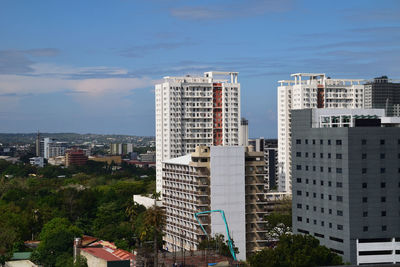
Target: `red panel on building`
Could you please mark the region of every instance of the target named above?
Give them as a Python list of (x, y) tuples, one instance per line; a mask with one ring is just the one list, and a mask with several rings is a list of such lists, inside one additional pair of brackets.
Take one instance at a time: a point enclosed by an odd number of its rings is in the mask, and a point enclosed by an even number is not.
[(220, 83), (214, 83), (213, 86), (213, 144), (216, 145), (222, 145), (223, 136), (222, 135), (222, 127), (223, 123), (222, 112), (222, 84)]

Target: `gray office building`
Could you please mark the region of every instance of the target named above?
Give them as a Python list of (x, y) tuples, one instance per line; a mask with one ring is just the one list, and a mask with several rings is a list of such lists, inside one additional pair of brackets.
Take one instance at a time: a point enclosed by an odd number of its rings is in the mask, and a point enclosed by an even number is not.
[(386, 116), (400, 116), (400, 83), (396, 83), (392, 81), (386, 76), (374, 78), (374, 80), (365, 84), (364, 93), (364, 108), (374, 108), (385, 109)]
[(293, 211), (293, 233), (309, 234), (319, 239), (321, 244), (342, 256), (345, 262), (349, 261), (353, 264), (386, 263), (400, 262), (400, 118), (393, 118), (384, 117), (384, 109), (307, 109), (307, 110), (292, 110), (292, 181)]

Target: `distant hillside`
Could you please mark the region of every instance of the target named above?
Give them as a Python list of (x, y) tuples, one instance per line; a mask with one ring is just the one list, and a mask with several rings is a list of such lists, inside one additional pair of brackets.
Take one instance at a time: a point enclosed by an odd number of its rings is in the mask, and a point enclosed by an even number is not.
[[(70, 143), (80, 144), (86, 142), (96, 142), (101, 144), (116, 143), (133, 143), (137, 145), (149, 145), (150, 142), (155, 140), (155, 137), (143, 136), (117, 135), (88, 134), (66, 133), (40, 133), (41, 138), (49, 137), (50, 138), (54, 138), (60, 141), (64, 141)], [(37, 133), (0, 133), (0, 143), (7, 144), (23, 144), (34, 143), (37, 135)]]

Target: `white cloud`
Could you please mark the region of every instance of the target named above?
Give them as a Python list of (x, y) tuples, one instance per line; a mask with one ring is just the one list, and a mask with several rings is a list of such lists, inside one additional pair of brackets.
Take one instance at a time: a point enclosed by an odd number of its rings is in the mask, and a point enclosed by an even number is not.
[(28, 75), (6, 74), (0, 75), (0, 94), (15, 94), (19, 95), (26, 94), (35, 94), (57, 92), (61, 91), (78, 92), (80, 96), (97, 97), (112, 94), (119, 94), (124, 95), (129, 94), (131, 90), (151, 86), (156, 82), (148, 77), (137, 78), (129, 77), (127, 69), (117, 68), (111, 68), (102, 66), (96, 67), (72, 68), (74, 67), (64, 66), (44, 64), (32, 64), (33, 72)]

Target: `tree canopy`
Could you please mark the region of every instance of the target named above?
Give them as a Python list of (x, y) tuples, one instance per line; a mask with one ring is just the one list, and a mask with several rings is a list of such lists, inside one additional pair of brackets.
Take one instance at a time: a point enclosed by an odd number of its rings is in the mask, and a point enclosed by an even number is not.
[(288, 235), (286, 234), (281, 236), (276, 248), (266, 248), (250, 256), (249, 261), (251, 267), (305, 267), (322, 266), (343, 265), (342, 257), (332, 252), (327, 247), (319, 245), (319, 240), (309, 235)]

